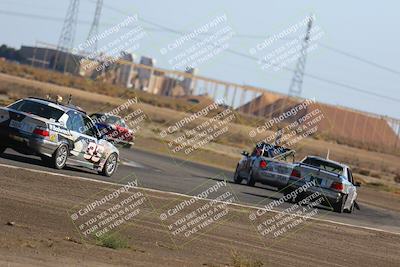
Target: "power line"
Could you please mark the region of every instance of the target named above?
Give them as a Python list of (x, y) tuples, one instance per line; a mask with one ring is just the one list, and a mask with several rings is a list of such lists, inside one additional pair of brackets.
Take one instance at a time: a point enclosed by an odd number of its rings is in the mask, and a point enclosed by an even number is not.
[[(51, 21), (63, 22), (65, 20), (63, 19), (64, 18), (47, 16), (32, 14), (20, 12), (8, 11), (0, 10), (0, 14), (15, 16), (27, 18), (37, 19)], [(77, 23), (91, 24), (91, 21), (80, 20), (76, 20), (79, 22)]]
[[(362, 93), (370, 95), (384, 99), (393, 101), (400, 102), (400, 99), (389, 96), (379, 94), (360, 88), (350, 85), (343, 83), (338, 82), (328, 79), (312, 74), (304, 72), (304, 76), (326, 83), (344, 88)], [(139, 20), (151, 25), (173, 33), (182, 35), (186, 33), (168, 27), (155, 22), (150, 21), (139, 17)], [(250, 59), (258, 61), (258, 59), (254, 57), (231, 49), (227, 49), (226, 51), (233, 54)], [(113, 10), (121, 14), (130, 15), (125, 12), (108, 5), (104, 5), (107, 9)], [(295, 70), (287, 67), (283, 67), (286, 71), (295, 72)]]
[(350, 85), (332, 80), (314, 75), (309, 73), (305, 73), (304, 75), (310, 78), (323, 82), (349, 89), (355, 91), (366, 94), (378, 97), (384, 99), (397, 102), (400, 102), (400, 98), (396, 98), (391, 96), (388, 96), (376, 93), (360, 88)]
[[(65, 18), (58, 17), (46, 16), (34, 14), (20, 12), (10, 11), (0, 10), (0, 14), (19, 17), (35, 19), (48, 21), (63, 22)], [(146, 31), (163, 32), (169, 33), (171, 32), (167, 31), (161, 29), (155, 28), (143, 27)], [(80, 24), (85, 24), (90, 25), (94, 22), (93, 21), (85, 20), (78, 20), (76, 21)], [(116, 24), (101, 22), (103, 23), (99, 23), (99, 25), (106, 26), (113, 26)], [(129, 27), (127, 26), (122, 26), (125, 27)]]
[[(382, 70), (391, 72), (392, 73), (400, 76), (400, 71), (397, 70), (372, 61), (361, 57), (331, 46), (325, 44), (320, 42), (316, 42), (319, 46), (323, 48), (334, 52), (361, 62), (374, 67), (378, 68)], [(240, 34), (235, 34), (234, 37), (239, 38), (260, 39), (266, 39), (269, 37), (256, 35)], [(160, 32), (171, 32), (167, 30), (161, 29), (150, 28), (146, 28), (147, 31)], [(281, 38), (281, 40), (294, 40), (294, 38)], [(213, 33), (201, 33), (198, 35), (210, 35)], [(174, 33), (184, 34), (184, 32), (176, 31), (178, 32), (173, 32)], [(147, 23), (148, 21), (142, 20)]]
[[(304, 73), (304, 75), (315, 80), (330, 84), (344, 88), (362, 93), (380, 98), (397, 102), (400, 102), (400, 99), (376, 93), (360, 88), (321, 77), (317, 75), (312, 74), (308, 73)], [(0, 10), (0, 14), (20, 16), (45, 20), (59, 21), (63, 21), (63, 19), (54, 17), (45, 16), (29, 14), (17, 12), (7, 11)], [(165, 31), (181, 35), (185, 33), (162, 25), (139, 17), (140, 20), (147, 24), (152, 25)], [(235, 55), (257, 61), (259, 59), (247, 54), (230, 49), (225, 50), (230, 53)], [(111, 6), (105, 5), (103, 6), (107, 8), (111, 9), (117, 12), (126, 15), (130, 15), (122, 11)], [(286, 67), (281, 68), (287, 71), (294, 72), (294, 69)], [(87, 21), (78, 20), (79, 23), (91, 24), (91, 22)], [(109, 25), (111, 24), (106, 24), (102, 23), (102, 25)], [(155, 29), (149, 29), (152, 30), (157, 30)]]
[[(325, 44), (320, 42), (317, 42), (319, 46), (323, 48), (342, 55), (363, 63), (391, 73), (400, 76), (400, 71), (383, 65), (379, 63), (373, 61), (345, 51)], [(44, 20), (55, 21), (64, 21), (61, 18), (30, 14), (18, 12), (0, 10), (0, 14), (32, 18)], [(264, 39), (268, 38), (268, 36), (252, 34), (241, 34), (239, 33), (234, 35), (234, 38), (260, 39)], [(171, 31), (171, 29), (151, 28), (143, 28), (147, 31), (173, 33), (178, 34), (182, 34), (182, 31)], [(116, 12), (121, 13), (122, 11), (115, 8), (111, 6), (107, 6), (107, 8)], [(91, 21), (79, 20), (77, 21), (81, 24), (91, 24)], [(108, 26), (113, 26), (109, 23), (101, 23), (101, 25)], [(151, 22), (143, 19), (141, 20), (151, 25)], [(199, 35), (209, 35), (212, 33), (202, 33)], [(282, 38), (282, 40), (294, 40), (287, 38)], [(94, 2), (93, 0), (89, 2)]]
[[(326, 78), (320, 77), (316, 75), (308, 73), (304, 73), (304, 76), (306, 76), (315, 80), (316, 80), (338, 86), (355, 91), (381, 98), (397, 102), (400, 102), (400, 98), (395, 98), (391, 96), (388, 96), (379, 94), (363, 89), (350, 85), (349, 85), (332, 80)], [(244, 53), (231, 50), (229, 50), (231, 53), (251, 60), (257, 61), (259, 59), (257, 58)], [(294, 72), (295, 70), (285, 66), (281, 68), (287, 71)]]
[[(342, 50), (322, 43), (321, 42), (317, 42), (321, 47), (351, 58), (372, 66), (376, 67), (380, 69), (385, 70), (397, 75), (400, 75), (400, 71), (394, 69), (372, 61), (364, 58)], [(178, 34), (184, 34), (184, 32), (169, 28), (159, 24), (143, 19), (140, 20), (154, 26), (158, 27), (162, 29), (162, 31), (166, 31)], [(269, 36), (260, 35), (252, 34), (254, 35), (248, 34), (235, 34), (236, 39), (237, 38), (260, 39), (265, 39)], [(109, 5), (104, 5), (109, 9), (121, 14), (128, 15), (129, 14), (120, 10)], [(203, 35), (209, 35), (212, 33), (200, 33)], [(280, 38), (287, 40), (293, 40), (293, 38), (289, 39), (290, 38)], [(150, 30), (157, 31), (155, 28)], [(86, 0), (89, 1), (91, 0)]]
[(378, 63), (372, 61), (352, 54), (344, 51), (325, 44), (318, 42), (319, 45), (324, 48), (343, 55), (354, 59), (362, 62), (380, 69), (385, 70), (397, 75), (400, 75), (400, 71), (394, 69), (389, 67), (384, 66)]

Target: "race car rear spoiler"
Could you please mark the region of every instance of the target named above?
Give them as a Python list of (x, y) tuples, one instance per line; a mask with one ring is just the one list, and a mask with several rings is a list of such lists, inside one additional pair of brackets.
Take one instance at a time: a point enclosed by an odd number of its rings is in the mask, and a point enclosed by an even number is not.
[(292, 155), (294, 156), (296, 152), (296, 151), (292, 149), (293, 150), (289, 150), (281, 154), (274, 156), (273, 159), (278, 159), (287, 157)]
[(309, 168), (311, 168), (317, 170), (319, 171), (317, 172), (323, 172), (328, 174), (337, 176), (339, 179), (341, 176), (343, 176), (337, 173), (322, 169), (312, 165), (303, 163), (301, 162), (299, 162), (298, 165), (301, 166), (305, 166)]

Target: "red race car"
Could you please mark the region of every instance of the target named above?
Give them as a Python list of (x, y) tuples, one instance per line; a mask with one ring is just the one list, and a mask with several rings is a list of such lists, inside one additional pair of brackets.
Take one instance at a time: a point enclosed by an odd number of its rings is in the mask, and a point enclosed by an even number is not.
[(132, 144), (134, 138), (132, 129), (131, 131), (125, 122), (121, 117), (104, 113), (96, 113), (91, 115), (90, 114), (91, 119), (95, 122), (96, 126), (102, 135), (105, 136), (108, 141), (114, 142), (114, 144), (121, 144), (125, 147), (131, 148)]

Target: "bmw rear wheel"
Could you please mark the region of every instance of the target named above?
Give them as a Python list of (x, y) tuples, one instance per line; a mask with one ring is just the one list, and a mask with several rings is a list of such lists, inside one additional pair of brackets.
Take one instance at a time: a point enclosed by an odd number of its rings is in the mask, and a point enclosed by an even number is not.
[(350, 207), (349, 209), (344, 209), (344, 212), (347, 213), (352, 213), (354, 210), (355, 203), (353, 202)]
[(334, 211), (339, 213), (343, 213), (345, 204), (347, 197), (346, 195), (343, 195), (338, 202), (333, 204), (332, 207)]
[(240, 176), (238, 170), (238, 166), (237, 166), (234, 174), (234, 178), (233, 179), (236, 184), (240, 184), (242, 182), (243, 178), (241, 177)]
[(252, 186), (252, 188), (255, 184), (255, 180), (253, 176), (253, 172), (251, 169), (250, 171), (247, 178), (247, 184), (248, 186)]
[(295, 191), (287, 187), (285, 187), (285, 188), (281, 190), (281, 192), (285, 197), (289, 203), (294, 203), (296, 202), (294, 197), (290, 194)]
[(66, 164), (68, 156), (69, 150), (67, 145), (63, 144), (61, 145), (60, 145), (54, 153), (51, 159), (50, 158), (50, 163), (53, 168), (59, 169), (63, 169)]
[(116, 153), (112, 153), (107, 159), (102, 171), (101, 170), (101, 174), (105, 176), (110, 177), (113, 175), (117, 168), (118, 160), (118, 156)]

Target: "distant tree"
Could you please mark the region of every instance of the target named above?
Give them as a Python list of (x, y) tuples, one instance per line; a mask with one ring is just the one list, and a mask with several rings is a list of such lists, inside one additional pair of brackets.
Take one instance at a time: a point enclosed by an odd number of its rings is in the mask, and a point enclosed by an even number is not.
[(20, 53), (20, 51), (15, 49), (11, 47), (8, 47), (8, 46), (4, 44), (0, 46), (0, 57), (3, 57), (9, 60), (12, 60), (20, 62), (23, 58)]

